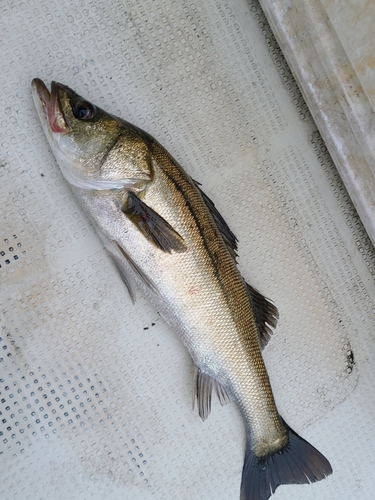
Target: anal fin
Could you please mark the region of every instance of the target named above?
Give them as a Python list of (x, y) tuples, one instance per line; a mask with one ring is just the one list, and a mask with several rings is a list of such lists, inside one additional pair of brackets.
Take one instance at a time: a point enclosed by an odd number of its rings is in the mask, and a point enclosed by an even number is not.
[(222, 405), (229, 403), (231, 400), (230, 396), (226, 388), (218, 381), (213, 377), (203, 372), (195, 365), (193, 392), (193, 409), (195, 404), (195, 399), (197, 399), (198, 408), (198, 412), (203, 421), (206, 420), (211, 411), (212, 390), (214, 388), (217, 394), (219, 401)]

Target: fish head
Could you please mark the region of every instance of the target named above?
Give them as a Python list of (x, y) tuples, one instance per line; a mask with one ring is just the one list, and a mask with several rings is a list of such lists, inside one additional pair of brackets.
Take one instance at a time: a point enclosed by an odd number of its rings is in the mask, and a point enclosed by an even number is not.
[(147, 143), (136, 128), (124, 121), (106, 112), (82, 97), (67, 86), (57, 82), (51, 82), (51, 92), (40, 79), (33, 79), (32, 84), (32, 89), (35, 105), (44, 131), (63, 174), (69, 183), (76, 187), (95, 190), (132, 188), (143, 186), (153, 178), (152, 160)]

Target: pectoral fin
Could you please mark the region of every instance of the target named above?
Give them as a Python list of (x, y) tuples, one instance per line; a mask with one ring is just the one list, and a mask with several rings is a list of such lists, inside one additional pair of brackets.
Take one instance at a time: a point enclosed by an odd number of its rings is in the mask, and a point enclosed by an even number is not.
[(133, 193), (129, 191), (126, 205), (122, 209), (123, 213), (131, 220), (146, 238), (158, 248), (165, 252), (170, 253), (173, 251), (178, 253), (186, 251), (187, 247), (183, 239), (173, 228), (170, 224), (147, 205)]

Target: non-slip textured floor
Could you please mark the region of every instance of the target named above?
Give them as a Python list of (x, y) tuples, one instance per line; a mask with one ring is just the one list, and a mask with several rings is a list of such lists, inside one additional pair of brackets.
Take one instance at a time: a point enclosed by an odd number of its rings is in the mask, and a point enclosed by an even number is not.
[(277, 303), (281, 320), (264, 354), (280, 412), (290, 425), (326, 455), (335, 470), (331, 477), (315, 485), (279, 487), (274, 500), (373, 500), (374, 391), (375, 253), (256, 1), (204, 1), (38, 1), (0, 2), (0, 343), (0, 499), (5, 500), (140, 500), (238, 500), (245, 441), (244, 426), (234, 404), (222, 408), (216, 400), (210, 418), (204, 423), (191, 408), (192, 362), (177, 338), (141, 295), (133, 306), (125, 288), (93, 230), (72, 195), (48, 147), (32, 103), (30, 83), (33, 77), (63, 82), (102, 107), (147, 130), (160, 141), (196, 180), (200, 181), (239, 239), (240, 269), (248, 281)]

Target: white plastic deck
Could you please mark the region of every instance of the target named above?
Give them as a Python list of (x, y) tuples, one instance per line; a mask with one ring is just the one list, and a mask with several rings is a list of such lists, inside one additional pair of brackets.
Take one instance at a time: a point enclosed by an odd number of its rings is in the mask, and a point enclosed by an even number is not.
[(90, 100), (150, 132), (173, 154), (211, 197), (239, 239), (240, 268), (247, 280), (275, 302), (280, 312), (280, 322), (264, 354), (279, 409), (285, 421), (329, 458), (335, 472), (328, 479), (312, 485), (279, 487), (274, 500), (374, 500), (374, 413), (375, 253), (257, 2), (215, 0), (195, 1), (66, 1), (0, 2), (0, 393), (0, 499), (8, 500), (238, 500), (244, 453), (244, 425), (234, 405), (221, 406), (215, 399), (211, 416), (203, 423), (191, 407), (192, 363), (181, 343), (141, 295), (134, 306), (107, 255), (63, 179), (40, 126), (32, 102), (30, 84), (33, 77), (65, 83)]

